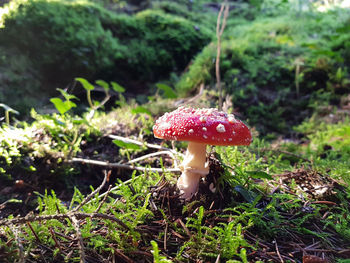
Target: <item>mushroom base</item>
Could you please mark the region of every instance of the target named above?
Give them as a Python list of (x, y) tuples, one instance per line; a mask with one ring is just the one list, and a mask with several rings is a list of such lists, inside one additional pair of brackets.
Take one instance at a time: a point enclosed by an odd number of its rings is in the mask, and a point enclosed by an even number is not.
[(179, 178), (177, 183), (177, 187), (178, 187), (180, 191), (181, 197), (187, 200), (191, 198), (198, 190), (199, 183), (200, 179), (203, 177), (203, 174), (195, 173), (187, 171), (186, 171), (182, 173), (182, 174)]
[(195, 194), (198, 189), (199, 182), (201, 178), (205, 176), (209, 173), (209, 169), (207, 165), (206, 158), (206, 144), (191, 142), (189, 142), (186, 154), (184, 159), (181, 165), (183, 172), (179, 178), (177, 184), (181, 194), (181, 197), (187, 200), (191, 198)]

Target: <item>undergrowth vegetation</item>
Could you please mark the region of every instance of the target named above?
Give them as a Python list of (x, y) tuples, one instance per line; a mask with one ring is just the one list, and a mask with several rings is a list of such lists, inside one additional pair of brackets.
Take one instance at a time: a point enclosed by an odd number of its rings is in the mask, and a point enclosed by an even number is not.
[[(326, 13), (289, 13), (283, 16), (273, 17), (261, 17), (252, 22), (228, 29), (225, 33), (222, 48), (220, 68), (224, 83), (226, 94), (232, 96), (233, 105), (241, 110), (249, 120), (258, 130), (264, 134), (274, 131), (286, 133), (291, 125), (299, 123), (317, 107), (331, 103), (337, 103), (342, 95), (349, 93), (347, 37), (350, 19), (347, 10), (336, 10)], [(212, 87), (216, 81), (214, 72), (215, 66), (216, 46), (211, 42), (196, 58), (187, 73), (183, 74), (176, 87), (180, 93), (187, 94), (197, 88), (202, 82)], [(268, 116), (268, 120), (261, 122), (263, 116)]]
[[(220, 65), (221, 81), (225, 94), (223, 109), (248, 123), (254, 139), (249, 146), (207, 146), (209, 174), (200, 182), (198, 191), (191, 200), (182, 200), (176, 185), (186, 142), (161, 141), (153, 136), (152, 127), (159, 116), (180, 106), (217, 107), (218, 92), (215, 65), (218, 48), (215, 37), (215, 25), (220, 5), (217, 1), (118, 1), (14, 0), (0, 9), (0, 84), (0, 108), (2, 116), (0, 126), (0, 262), (199, 262), (347, 262), (350, 257), (350, 145), (349, 16), (348, 9), (333, 9), (324, 13), (318, 12), (310, 2), (305, 12), (292, 1), (229, 1), (230, 12), (222, 39)], [(33, 101), (47, 95), (48, 108), (35, 107), (26, 111)], [(31, 119), (22, 120), (25, 112)]]
[[(256, 137), (250, 147), (215, 147), (210, 156), (210, 171), (207, 182), (202, 182), (196, 198), (187, 204), (181, 201), (176, 193), (174, 174), (166, 171), (179, 157), (170, 158), (164, 153), (157, 158), (151, 156), (147, 159), (141, 156), (154, 152), (154, 140), (150, 130), (154, 121), (146, 105), (142, 106), (125, 103), (122, 95), (119, 104), (121, 110), (105, 114), (102, 110), (103, 106), (91, 97), (91, 106), (80, 118), (70, 112), (76, 105), (74, 96), (61, 91), (62, 99), (51, 99), (59, 113), (44, 115), (32, 111), (33, 124), (19, 123), (12, 127), (4, 123), (1, 130), (3, 155), (1, 181), (16, 193), (12, 200), (7, 200), (13, 193), (2, 192), (2, 206), (33, 206), (35, 212), (25, 217), (10, 216), (0, 221), (1, 256), (7, 262), (23, 259), (31, 259), (40, 262), (47, 260), (79, 262), (82, 258), (89, 262), (98, 257), (99, 262), (115, 260), (123, 262), (145, 260), (149, 262), (181, 262), (208, 261), (213, 262), (219, 258), (228, 262), (247, 262), (273, 260), (301, 260), (304, 254), (316, 254), (307, 248), (315, 246), (321, 251), (326, 251), (326, 258), (332, 261), (347, 257), (350, 242), (349, 215), (349, 120), (346, 116), (334, 123), (311, 119), (294, 129), (304, 135), (298, 143), (281, 140), (272, 143)], [(96, 188), (66, 188), (72, 195), (71, 199), (59, 198), (60, 185), (66, 187), (91, 169), (104, 183)], [(21, 200), (21, 193), (35, 183), (35, 176), (49, 171), (51, 184), (45, 183), (51, 190), (35, 193), (30, 202)], [(113, 167), (123, 168), (138, 157), (142, 157), (132, 169), (140, 168), (142, 172), (133, 171), (126, 181), (116, 180), (116, 184), (106, 187), (113, 177)], [(88, 97), (94, 85), (79, 77)], [(107, 82), (97, 81), (100, 85), (105, 87), (108, 95), (110, 86)], [(208, 185), (212, 180), (216, 185), (213, 193)], [(92, 167), (85, 167), (90, 159), (101, 163), (91, 163)], [(122, 94), (123, 90), (119, 85), (113, 84)], [(103, 148), (96, 146), (96, 139), (99, 144), (103, 143)], [(154, 166), (158, 166), (161, 170), (153, 171)], [(124, 136), (133, 134), (133, 140)], [(109, 121), (113, 115), (113, 126)]]
[[(129, 88), (135, 91), (146, 88), (143, 83), (153, 83), (162, 78), (167, 78), (170, 72), (179, 72), (185, 68), (195, 54), (212, 39), (210, 32), (206, 27), (197, 28), (194, 22), (178, 16), (166, 13), (158, 9), (141, 11), (133, 15), (111, 12), (100, 5), (90, 1), (57, 1), (35, 0), (27, 1), (17, 0), (10, 3), (1, 9), (0, 26), (0, 51), (2, 55), (0, 65), (10, 75), (3, 80), (2, 95), (0, 99), (13, 101), (11, 106), (22, 111), (26, 109), (22, 104), (19, 94), (23, 91), (21, 85), (29, 86), (27, 95), (39, 104), (37, 93), (41, 93), (47, 98), (53, 95), (57, 86), (71, 85), (75, 76), (82, 76), (91, 80), (99, 78), (110, 80), (115, 80), (119, 83), (127, 83)], [(30, 75), (39, 76), (32, 79)], [(27, 72), (23, 74), (23, 66)]]

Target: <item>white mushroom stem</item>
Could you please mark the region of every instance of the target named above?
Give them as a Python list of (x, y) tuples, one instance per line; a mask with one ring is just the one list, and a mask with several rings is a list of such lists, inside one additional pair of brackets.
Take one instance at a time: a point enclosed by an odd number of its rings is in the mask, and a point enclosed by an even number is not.
[(198, 189), (199, 182), (201, 178), (205, 176), (209, 173), (209, 169), (206, 160), (206, 144), (201, 143), (189, 142), (186, 154), (180, 168), (182, 169), (182, 173), (178, 180), (177, 185), (181, 193), (181, 197), (188, 200), (195, 194)]

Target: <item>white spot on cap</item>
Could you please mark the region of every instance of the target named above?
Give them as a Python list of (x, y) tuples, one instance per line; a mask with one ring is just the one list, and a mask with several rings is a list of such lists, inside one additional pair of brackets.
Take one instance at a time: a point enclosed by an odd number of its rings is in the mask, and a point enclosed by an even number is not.
[(232, 134), (235, 135), (237, 133), (234, 131), (232, 131)]
[(203, 134), (203, 138), (206, 139), (209, 137), (205, 135), (204, 136)]
[(230, 141), (232, 141), (232, 138), (227, 139)]
[(208, 128), (204, 127), (201, 129), (206, 132), (208, 130), (206, 129)]
[(191, 128), (188, 132), (189, 134), (193, 134), (194, 132), (193, 128), (192, 130)]
[(159, 125), (159, 130), (166, 130), (171, 128), (171, 123), (165, 122), (161, 122)]
[(219, 133), (223, 133), (226, 132), (225, 126), (224, 125), (220, 123), (219, 125), (218, 123), (218, 127), (217, 125), (216, 129)]
[(229, 115), (228, 120), (228, 122), (232, 124), (236, 122), (236, 120), (234, 116), (235, 115)]
[(198, 119), (203, 123), (205, 123), (207, 119), (205, 118), (207, 117), (202, 116)]

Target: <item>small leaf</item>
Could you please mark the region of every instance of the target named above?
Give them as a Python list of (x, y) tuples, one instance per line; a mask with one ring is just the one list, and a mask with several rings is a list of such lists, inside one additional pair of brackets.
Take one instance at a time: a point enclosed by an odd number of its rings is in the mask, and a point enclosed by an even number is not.
[(130, 111), (134, 114), (139, 114), (143, 113), (146, 114), (150, 116), (152, 116), (152, 113), (147, 109), (141, 106), (139, 106), (137, 107), (131, 110), (133, 111)]
[(163, 94), (165, 97), (170, 99), (177, 98), (177, 95), (173, 89), (169, 86), (165, 84), (159, 83), (158, 83), (155, 85), (159, 88), (157, 89), (163, 90), (164, 93)]
[(84, 124), (89, 125), (89, 122), (85, 119), (78, 118), (74, 118), (72, 122), (74, 123), (72, 124), (79, 125)]
[(141, 149), (141, 146), (138, 145), (133, 143), (127, 143), (123, 141), (119, 140), (113, 140), (112, 142), (119, 147), (122, 148), (133, 150), (137, 150)]
[(63, 95), (66, 100), (76, 99), (79, 100), (76, 96), (68, 93), (64, 90), (59, 88), (56, 89)]
[(70, 108), (68, 108), (68, 106), (59, 98), (51, 98), (50, 100), (54, 105), (57, 110), (58, 110), (61, 115), (62, 115), (67, 112)]
[(117, 83), (112, 81), (111, 84), (114, 91), (121, 93), (125, 92), (125, 88), (120, 85)]
[(244, 199), (248, 202), (250, 203), (254, 201), (256, 197), (256, 194), (250, 191), (239, 185), (238, 185), (234, 187), (234, 190), (240, 194), (241, 194)]
[(106, 81), (102, 80), (97, 80), (95, 83), (103, 88), (106, 92), (109, 91), (109, 85)]
[(266, 172), (260, 171), (249, 171), (245, 172), (252, 178), (257, 179), (266, 179), (271, 180), (273, 179), (271, 175), (267, 174)]
[(68, 107), (66, 108), (70, 108), (69, 109), (76, 107), (77, 105), (73, 102), (68, 100), (63, 103)]
[(90, 90), (90, 91), (94, 89), (94, 87), (90, 82), (83, 78), (75, 78), (75, 80), (81, 83), (84, 89), (88, 91)]

